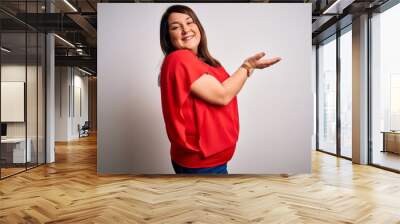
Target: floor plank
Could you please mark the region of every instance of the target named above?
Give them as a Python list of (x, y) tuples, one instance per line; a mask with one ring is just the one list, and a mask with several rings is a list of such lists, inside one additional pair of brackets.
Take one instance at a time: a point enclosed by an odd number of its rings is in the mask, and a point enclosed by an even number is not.
[(56, 163), (42, 166), (0, 181), (0, 223), (375, 223), (400, 223), (400, 175), (373, 167), (353, 164), (347, 160), (341, 159), (319, 152), (313, 152), (312, 173), (292, 176), (268, 175), (233, 175), (222, 177), (214, 177), (162, 175), (148, 175), (132, 176), (128, 175), (98, 176), (96, 172), (96, 136), (92, 136), (72, 142), (56, 144)]

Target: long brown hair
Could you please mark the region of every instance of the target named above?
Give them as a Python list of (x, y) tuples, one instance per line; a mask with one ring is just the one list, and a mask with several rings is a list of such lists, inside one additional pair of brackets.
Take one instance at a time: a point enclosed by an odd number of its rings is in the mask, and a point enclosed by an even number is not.
[(173, 5), (168, 8), (164, 13), (161, 20), (160, 29), (160, 42), (161, 48), (164, 54), (167, 55), (173, 51), (177, 50), (172, 44), (170, 39), (168, 21), (169, 16), (173, 13), (182, 13), (190, 16), (198, 27), (200, 31), (201, 37), (200, 42), (198, 47), (198, 51), (197, 55), (201, 60), (210, 65), (216, 67), (221, 65), (218, 60), (212, 57), (208, 50), (207, 44), (207, 40), (205, 32), (203, 27), (200, 22), (198, 18), (192, 9), (186, 6), (182, 5)]

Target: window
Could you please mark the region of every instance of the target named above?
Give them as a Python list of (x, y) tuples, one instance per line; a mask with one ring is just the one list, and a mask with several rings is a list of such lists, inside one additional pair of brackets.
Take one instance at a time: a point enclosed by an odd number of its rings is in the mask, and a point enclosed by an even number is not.
[(340, 129), (340, 135), (341, 143), (340, 152), (341, 156), (344, 156), (350, 158), (352, 157), (352, 38), (351, 25), (348, 28), (344, 30), (340, 37), (340, 122), (341, 120)]
[(320, 46), (319, 44), (318, 53), (318, 106), (319, 110), (318, 115), (318, 149), (325, 151), (332, 153), (336, 153), (336, 83), (336, 41), (335, 36)]
[(400, 4), (399, 4), (379, 14), (374, 14), (371, 20), (371, 38), (372, 42), (371, 57), (371, 64), (372, 68), (371, 75), (371, 121), (372, 153), (371, 155), (373, 164), (393, 169), (400, 170), (400, 76), (400, 64), (398, 59), (398, 55), (400, 51), (400, 33), (398, 26), (400, 19)]

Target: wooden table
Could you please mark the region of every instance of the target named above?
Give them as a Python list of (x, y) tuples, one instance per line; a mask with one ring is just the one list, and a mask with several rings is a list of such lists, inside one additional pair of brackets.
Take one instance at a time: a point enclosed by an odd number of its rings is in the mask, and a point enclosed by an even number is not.
[(398, 154), (400, 154), (400, 131), (384, 131), (380, 133), (383, 133), (383, 151), (381, 152), (390, 152)]

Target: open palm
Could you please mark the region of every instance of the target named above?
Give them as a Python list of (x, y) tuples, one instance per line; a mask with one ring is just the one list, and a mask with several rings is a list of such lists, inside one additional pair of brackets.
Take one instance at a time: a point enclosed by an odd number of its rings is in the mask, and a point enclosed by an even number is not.
[(246, 62), (248, 62), (252, 68), (263, 69), (272, 65), (280, 61), (281, 59), (280, 57), (276, 57), (267, 59), (262, 59), (266, 54), (263, 52), (259, 52), (261, 53), (258, 53), (253, 56), (246, 59)]

